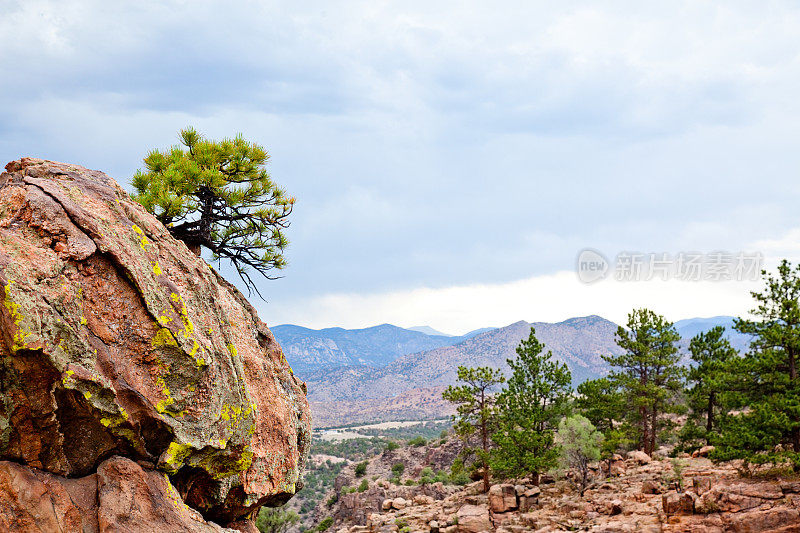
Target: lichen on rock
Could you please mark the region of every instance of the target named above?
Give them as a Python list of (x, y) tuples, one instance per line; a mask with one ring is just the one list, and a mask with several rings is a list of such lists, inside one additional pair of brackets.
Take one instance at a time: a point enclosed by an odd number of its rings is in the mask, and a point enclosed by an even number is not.
[(68, 164), (25, 158), (8, 164), (0, 179), (0, 284), (4, 301), (0, 309), (0, 383), (3, 393), (0, 409), (0, 458), (69, 478), (90, 475), (108, 456), (117, 455), (151, 463), (167, 475), (184, 502), (208, 518), (226, 523), (242, 517), (263, 504), (276, 504), (290, 498), (296, 489), (310, 442), (310, 419), (304, 384), (293, 375), (277, 342), (242, 295), (126, 194), (115, 181), (103, 173)]

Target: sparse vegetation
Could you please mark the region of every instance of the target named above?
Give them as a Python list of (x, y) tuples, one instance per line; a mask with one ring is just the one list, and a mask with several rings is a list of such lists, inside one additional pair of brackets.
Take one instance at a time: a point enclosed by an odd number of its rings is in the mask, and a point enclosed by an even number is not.
[(362, 477), (366, 474), (367, 468), (367, 462), (365, 461), (361, 461), (363, 462), (357, 464), (354, 470), (354, 473), (356, 477)]

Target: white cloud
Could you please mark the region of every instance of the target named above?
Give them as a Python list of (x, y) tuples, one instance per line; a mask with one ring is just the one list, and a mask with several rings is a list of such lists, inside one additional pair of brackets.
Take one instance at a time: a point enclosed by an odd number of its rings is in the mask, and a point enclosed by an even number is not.
[(501, 326), (520, 320), (554, 322), (577, 316), (598, 315), (622, 324), (633, 308), (648, 307), (674, 321), (683, 318), (746, 314), (752, 307), (750, 292), (759, 288), (759, 282), (689, 282), (675, 281), (621, 282), (609, 279), (589, 285), (580, 282), (574, 272), (563, 271), (552, 275), (538, 276), (509, 283), (468, 285), (437, 289), (422, 288), (413, 290), (371, 294), (330, 294), (301, 301), (276, 309), (268, 305), (262, 306), (261, 317), (271, 325), (293, 323), (315, 328), (337, 326), (349, 328), (366, 327), (386, 322), (407, 327), (424, 324), (449, 333), (463, 333), (480, 327)]

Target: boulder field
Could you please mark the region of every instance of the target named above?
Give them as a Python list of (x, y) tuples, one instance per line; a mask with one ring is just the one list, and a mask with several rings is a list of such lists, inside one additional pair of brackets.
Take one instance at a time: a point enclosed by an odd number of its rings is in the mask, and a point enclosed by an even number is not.
[(107, 175), (75, 165), (25, 158), (9, 163), (0, 177), (0, 335), (0, 531), (222, 531), (228, 527), (246, 531), (256, 530), (249, 518), (263, 505), (281, 505), (297, 491), (311, 436), (305, 384), (295, 377), (274, 337), (239, 291), (178, 240)]

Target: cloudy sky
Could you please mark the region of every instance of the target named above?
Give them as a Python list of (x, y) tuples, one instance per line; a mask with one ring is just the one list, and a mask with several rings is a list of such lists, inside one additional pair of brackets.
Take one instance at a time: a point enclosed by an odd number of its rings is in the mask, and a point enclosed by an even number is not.
[(173, 145), (181, 128), (191, 124), (213, 139), (241, 132), (269, 149), (271, 176), (298, 199), (290, 232), (289, 265), (281, 280), (260, 283), (268, 302), (256, 302), (267, 324), (360, 327), (389, 322), (404, 326), (426, 324), (451, 333), (521, 320), (555, 320), (594, 312), (620, 322), (633, 306), (648, 305), (672, 319), (747, 312), (753, 282), (670, 281), (580, 283), (574, 271), (578, 251), (589, 246), (612, 258), (621, 252), (759, 251), (771, 265), (779, 256), (800, 259), (800, 97), (800, 7), (794, 2), (582, 2), (383, 2), (215, 2), (205, 1), (143, 2), (0, 0), (0, 159), (8, 161), (27, 155), (77, 163), (105, 171), (126, 185), (148, 149)]

